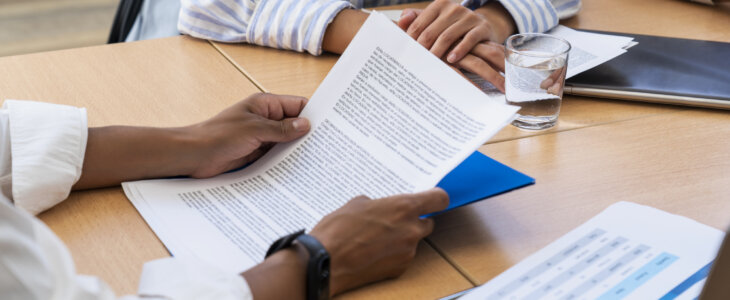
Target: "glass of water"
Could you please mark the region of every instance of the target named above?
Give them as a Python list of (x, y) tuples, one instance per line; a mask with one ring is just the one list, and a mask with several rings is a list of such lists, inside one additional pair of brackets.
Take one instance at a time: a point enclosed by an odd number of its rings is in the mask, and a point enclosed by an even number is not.
[(539, 130), (553, 127), (557, 122), (560, 109), (569, 53), (571, 46), (566, 40), (546, 34), (532, 33), (510, 35), (505, 44), (505, 91), (507, 103), (521, 108), (512, 124), (519, 128), (531, 130)]

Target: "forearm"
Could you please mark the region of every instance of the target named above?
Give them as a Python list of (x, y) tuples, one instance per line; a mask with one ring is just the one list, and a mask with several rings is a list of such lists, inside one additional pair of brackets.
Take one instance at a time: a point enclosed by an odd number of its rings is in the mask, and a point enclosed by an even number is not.
[(502, 43), (512, 34), (516, 33), (517, 29), (515, 22), (510, 13), (505, 9), (503, 5), (496, 1), (492, 1), (473, 11), (489, 20), (494, 37), (494, 42)]
[(343, 53), (358, 31), (367, 18), (368, 14), (359, 10), (351, 9), (344, 9), (337, 15), (326, 29), (322, 44), (323, 50), (330, 52), (339, 54)]
[(81, 176), (78, 182), (74, 185), (74, 189), (85, 189), (117, 185), (124, 181), (182, 175), (188, 175), (198, 162), (194, 160), (196, 148), (195, 141), (187, 135), (184, 128), (160, 128), (117, 126), (89, 128), (86, 151)]

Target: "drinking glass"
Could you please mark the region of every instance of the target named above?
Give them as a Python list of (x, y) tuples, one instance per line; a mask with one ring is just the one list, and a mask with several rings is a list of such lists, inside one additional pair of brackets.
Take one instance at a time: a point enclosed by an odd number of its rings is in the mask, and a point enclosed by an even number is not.
[(540, 130), (553, 127), (557, 122), (560, 109), (567, 68), (568, 56), (571, 46), (566, 40), (546, 34), (534, 33), (524, 33), (510, 36), (505, 43), (505, 91), (507, 103), (520, 107), (516, 118), (512, 123), (515, 127), (531, 130)]

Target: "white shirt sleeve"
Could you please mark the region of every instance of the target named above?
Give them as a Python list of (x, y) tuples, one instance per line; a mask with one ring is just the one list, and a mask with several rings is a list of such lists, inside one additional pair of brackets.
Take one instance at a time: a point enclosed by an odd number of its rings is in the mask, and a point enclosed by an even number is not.
[[(44, 224), (27, 212), (36, 213), (54, 205), (66, 198), (72, 186), (80, 176), (87, 136), (86, 117), (85, 110), (67, 106), (33, 102), (8, 100), (0, 111), (0, 204), (0, 288), (3, 300), (58, 300), (116, 299), (115, 293), (99, 278), (77, 274), (70, 253), (57, 236)], [(126, 296), (121, 299), (238, 299), (248, 300), (252, 298), (248, 285), (240, 274), (226, 273), (197, 262), (175, 258), (166, 258), (145, 264), (140, 281), (139, 296)]]
[(60, 105), (28, 101), (6, 100), (2, 108), (8, 114), (9, 141), (12, 160), (10, 167), (12, 171), (12, 198), (17, 206), (32, 214), (37, 214), (55, 205), (68, 197), (71, 187), (80, 177), (87, 137), (86, 109)]

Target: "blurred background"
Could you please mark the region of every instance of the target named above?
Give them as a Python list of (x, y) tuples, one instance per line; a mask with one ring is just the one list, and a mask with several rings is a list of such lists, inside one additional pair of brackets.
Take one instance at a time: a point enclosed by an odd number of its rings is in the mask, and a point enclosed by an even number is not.
[(5, 56), (104, 44), (106, 43), (119, 0), (0, 0), (0, 56)]

